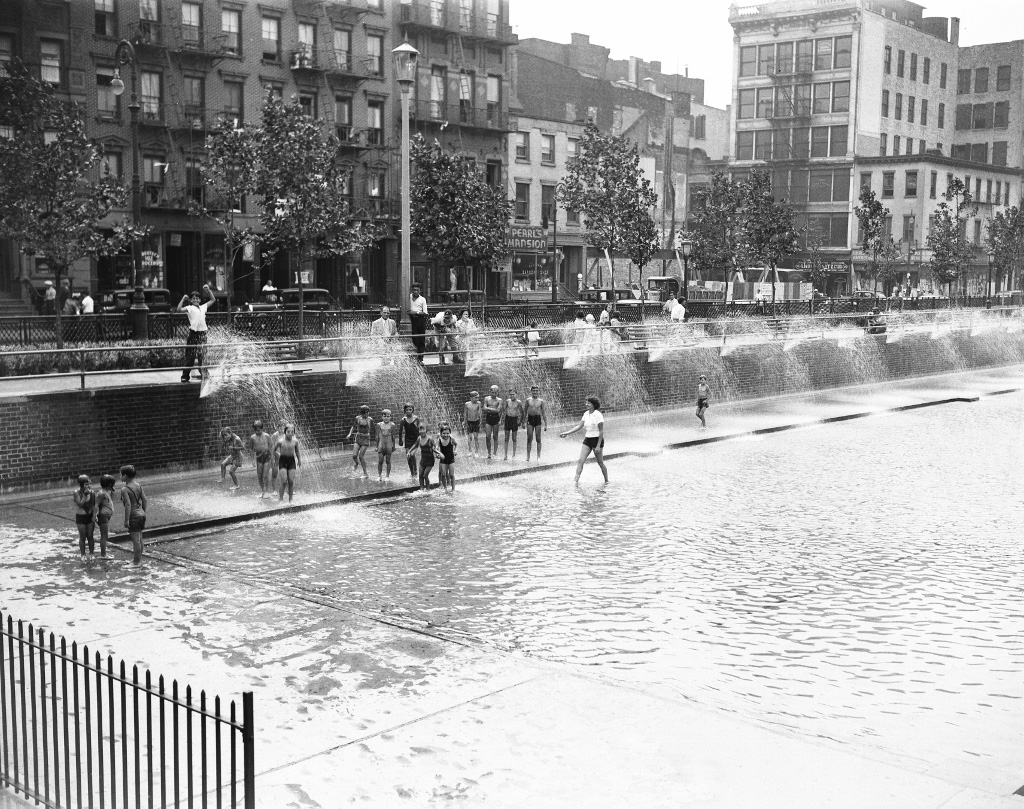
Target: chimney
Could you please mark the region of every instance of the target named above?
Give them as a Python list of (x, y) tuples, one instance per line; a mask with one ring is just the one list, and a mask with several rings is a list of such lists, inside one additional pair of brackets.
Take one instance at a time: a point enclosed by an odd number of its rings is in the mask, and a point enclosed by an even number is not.
[(647, 92), (653, 94), (657, 92), (657, 84), (656, 80), (652, 77), (645, 77), (643, 81), (643, 89)]
[(959, 42), (959, 37), (960, 17), (952, 17), (950, 20), (950, 43), (957, 46)]
[(638, 57), (630, 56), (628, 63), (627, 82), (633, 86), (638, 86), (639, 62), (640, 61)]
[(577, 33), (571, 33), (571, 46), (582, 47), (590, 45), (590, 39), (589, 35)]

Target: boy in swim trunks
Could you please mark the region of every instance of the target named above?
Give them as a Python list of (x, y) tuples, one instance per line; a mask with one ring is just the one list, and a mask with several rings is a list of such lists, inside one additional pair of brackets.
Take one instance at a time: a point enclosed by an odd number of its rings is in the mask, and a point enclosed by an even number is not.
[(120, 472), (123, 486), (120, 492), (125, 514), (124, 527), (129, 531), (133, 548), (133, 566), (140, 567), (143, 547), (143, 532), (146, 522), (147, 498), (140, 484), (136, 480), (137, 473), (134, 465), (126, 465), (121, 467)]
[(531, 387), (531, 395), (526, 401), (526, 417), (527, 421), (526, 434), (527, 440), (526, 459), (529, 463), (532, 444), (535, 438), (537, 449), (537, 460), (540, 461), (541, 451), (541, 426), (545, 432), (547, 428), (545, 401), (539, 397), (539, 387), (535, 385)]
[(356, 417), (348, 435), (349, 440), (355, 435), (353, 447), (353, 472), (357, 472), (361, 465), (362, 471), (362, 478), (368, 478), (368, 474), (365, 459), (365, 454), (370, 444), (371, 437), (374, 431), (374, 423), (369, 414), (369, 405), (360, 405), (360, 413)]
[(100, 531), (100, 540), (101, 558), (106, 558), (106, 547), (109, 534), (109, 522), (113, 514), (114, 508), (113, 496), (116, 479), (111, 475), (105, 474), (100, 477), (100, 491), (97, 495), (96, 508), (96, 521)]
[(262, 421), (256, 420), (253, 424), (253, 433), (250, 438), (250, 448), (254, 455), (258, 479), (261, 490), (260, 499), (264, 498), (266, 494), (266, 475), (267, 465), (270, 461), (273, 447), (270, 435), (264, 432)]
[(524, 409), (523, 402), (517, 398), (516, 391), (509, 389), (509, 399), (505, 402), (503, 410), (505, 432), (504, 453), (504, 460), (508, 460), (508, 444), (511, 436), (513, 450), (513, 459), (515, 458), (517, 446), (517, 435), (520, 424), (523, 419)]
[(243, 465), (242, 450), (244, 445), (242, 439), (233, 432), (230, 427), (223, 427), (221, 431), (221, 438), (229, 454), (224, 459), (221, 463), (221, 482), (225, 482), (225, 472), (229, 473), (233, 484), (228, 490), (236, 491), (239, 487), (236, 475), (236, 470)]
[(391, 456), (395, 449), (396, 442), (395, 437), (399, 429), (398, 425), (392, 421), (392, 411), (385, 408), (382, 412), (382, 421), (376, 425), (377, 444), (376, 449), (378, 456), (378, 480), (382, 482), (385, 463), (387, 472), (387, 479), (390, 480), (391, 468)]
[(479, 434), (482, 409), (478, 391), (471, 391), (469, 400), (464, 404), (463, 421), (463, 427), (467, 435), (470, 457), (476, 457), (479, 451)]
[(278, 465), (274, 456), (275, 446), (284, 438), (287, 422), (283, 419), (279, 421), (278, 429), (270, 436), (271, 456), (271, 486), (272, 492), (276, 487), (276, 485), (279, 469)]
[(76, 508), (76, 521), (79, 537), (79, 547), (82, 562), (86, 560), (87, 542), (90, 558), (94, 553), (94, 525), (96, 505), (96, 495), (91, 486), (91, 481), (88, 475), (82, 474), (76, 479), (79, 487), (73, 494), (73, 498)]
[(711, 395), (711, 391), (706, 379), (706, 375), (700, 375), (697, 389), (697, 399), (695, 416), (701, 421), (701, 428), (705, 430), (707, 426), (704, 414), (708, 406)]
[(492, 439), (493, 441), (493, 454), (496, 455), (498, 444), (498, 431), (501, 420), (503, 405), (501, 398), (497, 395), (499, 389), (497, 385), (491, 385), (490, 393), (483, 401), (483, 412), (485, 423), (485, 441), (488, 454), (488, 459), (492, 458)]

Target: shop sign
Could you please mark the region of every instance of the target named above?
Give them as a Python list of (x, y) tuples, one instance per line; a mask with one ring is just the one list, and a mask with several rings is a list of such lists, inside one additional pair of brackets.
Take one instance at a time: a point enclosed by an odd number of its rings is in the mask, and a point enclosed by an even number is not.
[[(820, 269), (827, 272), (837, 272), (842, 273), (848, 271), (848, 262), (840, 260), (834, 260), (830, 261), (820, 261)], [(814, 269), (814, 263), (809, 259), (802, 259), (795, 262), (795, 269), (809, 272)]]
[(546, 233), (542, 227), (538, 226), (512, 225), (507, 230), (508, 247), (513, 250), (524, 252), (545, 252), (548, 248)]
[(293, 271), (293, 282), (296, 286), (300, 285), (309, 286), (314, 284), (314, 271), (312, 270)]

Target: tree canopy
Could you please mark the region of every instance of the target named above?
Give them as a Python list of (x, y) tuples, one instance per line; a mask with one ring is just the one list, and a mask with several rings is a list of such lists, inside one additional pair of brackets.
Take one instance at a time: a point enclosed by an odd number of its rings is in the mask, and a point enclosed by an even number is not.
[(958, 280), (965, 277), (970, 261), (974, 254), (974, 247), (967, 237), (967, 220), (977, 215), (977, 207), (972, 205), (972, 195), (959, 178), (954, 177), (933, 215), (927, 243), (931, 251), (930, 266), (935, 276), (943, 283), (949, 284), (954, 295)]
[(1024, 255), (1024, 211), (1015, 206), (1004, 211), (996, 212), (986, 228), (986, 246), (993, 255), (993, 261), (1000, 278), (1008, 282), (1007, 288), (1012, 288), (1015, 274), (1019, 272)]

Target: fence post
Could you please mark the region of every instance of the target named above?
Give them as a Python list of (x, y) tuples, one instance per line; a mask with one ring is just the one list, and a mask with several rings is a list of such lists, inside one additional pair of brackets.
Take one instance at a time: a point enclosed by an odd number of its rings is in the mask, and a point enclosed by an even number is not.
[(249, 691), (242, 694), (243, 719), (243, 746), (244, 809), (255, 809), (255, 780), (253, 692)]
[(81, 390), (85, 390), (85, 351), (83, 348), (80, 352), (80, 384)]

